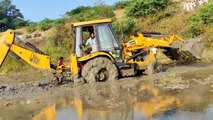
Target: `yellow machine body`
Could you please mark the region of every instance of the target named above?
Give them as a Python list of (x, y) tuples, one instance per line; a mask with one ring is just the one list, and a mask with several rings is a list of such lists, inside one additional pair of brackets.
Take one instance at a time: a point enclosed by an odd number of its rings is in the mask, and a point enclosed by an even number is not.
[(92, 53), (88, 55), (78, 58), (79, 63), (80, 62), (87, 61), (94, 58), (99, 56), (103, 56), (108, 58), (113, 62), (115, 62), (114, 58), (109, 54), (108, 54), (104, 52), (94, 52), (96, 53)]
[(76, 54), (71, 54), (70, 56), (71, 64), (70, 62), (70, 67), (72, 74), (77, 75), (79, 72), (78, 65), (77, 58)]
[(71, 54), (70, 57), (71, 62), (70, 64), (70, 68), (72, 72), (72, 74), (77, 75), (79, 72), (79, 66), (80, 68), (79, 64), (83, 62), (85, 62), (97, 57), (105, 57), (109, 58), (112, 62), (115, 62), (114, 58), (109, 54), (108, 54), (104, 52), (94, 52), (96, 53), (92, 53), (88, 55), (86, 55), (82, 57), (77, 58), (76, 54)]
[(112, 22), (112, 19), (104, 19), (100, 20), (96, 20), (83, 22), (72, 23), (73, 28), (74, 27), (81, 26), (90, 25), (97, 24), (110, 23)]
[[(138, 50), (142, 50), (145, 51), (152, 47), (170, 47), (174, 40), (175, 39), (176, 39), (182, 42), (185, 42), (185, 40), (178, 36), (174, 34), (169, 37), (170, 38), (164, 37), (163, 37), (159, 39), (144, 37), (143, 34), (139, 33), (138, 36), (131, 36), (131, 39), (125, 43), (122, 43), (123, 50), (122, 53), (122, 60), (126, 60), (130, 58), (130, 57), (134, 55), (132, 53)], [(152, 51), (150, 51), (148, 56), (147, 57), (144, 61), (135, 61), (132, 59), (128, 60), (127, 63), (135, 63), (142, 69), (146, 68), (147, 65), (151, 62), (156, 60), (156, 58)]]

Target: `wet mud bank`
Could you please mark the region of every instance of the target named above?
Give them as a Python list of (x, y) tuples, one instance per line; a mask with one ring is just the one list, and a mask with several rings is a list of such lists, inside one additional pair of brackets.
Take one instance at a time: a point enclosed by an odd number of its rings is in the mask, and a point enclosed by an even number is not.
[[(136, 77), (123, 78), (117, 81), (103, 83), (87, 84), (74, 84), (70, 82), (66, 83), (62, 85), (58, 86), (53, 85), (50, 81), (46, 80), (46, 78), (39, 78), (38, 77), (39, 81), (27, 82), (21, 83), (23, 82), (11, 82), (9, 75), (5, 79), (5, 75), (0, 75), (0, 101), (0, 109), (4, 109), (5, 107), (9, 107), (20, 103), (24, 104), (41, 102), (43, 98), (46, 98), (59, 95), (63, 93), (74, 93), (77, 91), (83, 95), (85, 94), (89, 95), (87, 90), (92, 88), (101, 86), (100, 89), (103, 88), (108, 89), (109, 85), (119, 85), (122, 89), (129, 88), (137, 86), (140, 82), (145, 81), (152, 81), (155, 87), (162, 89), (169, 90), (183, 90), (198, 86), (198, 85), (202, 85), (203, 87), (208, 86), (213, 89), (213, 64), (195, 63), (197, 64), (191, 64), (182, 66), (178, 66), (174, 67), (168, 69), (164, 72), (157, 73), (151, 76), (144, 75)], [(26, 78), (29, 79), (31, 78)]]
[[(121, 119), (129, 119), (133, 120), (140, 119), (161, 119), (165, 118), (172, 119), (178, 119), (181, 117), (184, 119), (194, 118), (203, 119), (212, 119), (209, 115), (213, 109), (213, 73), (213, 64), (198, 64), (194, 64), (174, 67), (170, 68), (165, 72), (156, 73), (155, 75), (151, 76), (146, 75), (135, 77), (123, 78), (117, 81), (100, 83), (95, 83), (80, 85), (82, 84), (75, 85), (71, 83), (64, 84), (60, 86), (53, 86), (46, 81), (31, 82), (23, 83), (26, 85), (21, 85), (17, 83), (13, 85), (11, 83), (5, 86), (11, 86), (1, 91), (0, 119), (28, 119), (39, 120), (44, 118), (57, 119), (64, 119), (64, 118), (85, 120), (90, 119), (110, 119), (114, 120)], [(8, 112), (16, 112), (16, 115), (8, 115)]]
[[(155, 79), (155, 85), (161, 88), (165, 89), (169, 89), (173, 90), (178, 89), (185, 89), (190, 88), (197, 85), (211, 85), (213, 81), (213, 66), (212, 64), (208, 64), (194, 63), (196, 64), (191, 64), (180, 66), (174, 67), (169, 69), (165, 72), (156, 74), (153, 79)], [(156, 80), (155, 78), (156, 75)]]
[[(101, 83), (81, 84), (75, 84), (71, 82), (64, 83), (63, 85), (57, 86), (53, 85), (45, 78), (38, 78), (38, 81), (14, 81), (8, 76), (1, 75), (0, 84), (0, 119), (4, 120), (9, 119), (31, 119), (38, 120), (46, 115), (47, 118), (58, 119), (68, 118), (77, 119), (90, 119), (97, 118), (101, 120), (102, 118), (121, 119), (131, 118), (138, 119), (136, 118), (145, 119), (154, 118), (159, 119), (166, 116), (175, 119), (178, 115), (185, 115), (184, 119), (187, 119), (187, 114), (189, 118), (194, 117), (192, 113), (197, 112), (201, 112), (207, 109), (212, 110), (211, 105), (213, 106), (213, 64), (195, 63), (197, 64), (191, 64), (171, 67), (164, 72), (160, 72), (150, 76), (145, 75), (134, 77), (123, 78), (119, 80), (115, 81)], [(9, 112), (16, 112), (17, 114), (10, 116)], [(167, 116), (171, 113), (177, 116)], [(50, 110), (52, 114), (48, 114)]]

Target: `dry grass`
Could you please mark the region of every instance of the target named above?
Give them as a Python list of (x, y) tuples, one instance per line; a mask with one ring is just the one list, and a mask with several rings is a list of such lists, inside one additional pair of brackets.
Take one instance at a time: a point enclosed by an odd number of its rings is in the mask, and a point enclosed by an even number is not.
[(114, 11), (115, 17), (119, 22), (125, 15), (125, 10), (123, 9), (118, 9), (120, 10), (116, 10)]
[[(173, 6), (169, 7), (164, 11), (157, 13), (158, 14), (147, 16), (149, 17), (139, 19), (137, 23), (140, 30), (145, 31), (155, 31), (165, 33), (171, 34), (172, 33), (182, 33), (186, 31), (187, 30), (189, 15), (191, 14), (185, 13), (185, 12), (178, 9)], [(173, 15), (166, 17), (164, 16), (168, 13), (165, 13), (171, 10), (169, 9), (175, 10), (173, 9), (177, 9), (177, 11), (171, 14)]]

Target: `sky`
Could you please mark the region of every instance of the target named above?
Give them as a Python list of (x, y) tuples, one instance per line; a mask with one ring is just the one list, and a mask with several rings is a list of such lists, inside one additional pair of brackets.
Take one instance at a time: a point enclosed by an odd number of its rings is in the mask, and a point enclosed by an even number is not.
[[(81, 6), (86, 6), (93, 5), (99, 1), (100, 0), (12, 0), (12, 4), (16, 5), (16, 8), (20, 10), (23, 15), (25, 19), (25, 20), (29, 20), (33, 22), (38, 22), (46, 18), (53, 19), (59, 18), (63, 16), (66, 12), (76, 8), (76, 7)], [(109, 5), (112, 5), (118, 1), (122, 1), (120, 0), (101, 0), (104, 2)]]

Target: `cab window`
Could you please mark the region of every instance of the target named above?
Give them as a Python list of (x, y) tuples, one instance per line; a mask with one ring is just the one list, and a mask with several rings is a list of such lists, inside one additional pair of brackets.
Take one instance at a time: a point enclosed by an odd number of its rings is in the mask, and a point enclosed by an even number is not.
[(115, 46), (116, 47), (119, 47), (117, 42), (108, 24), (102, 24), (97, 26), (98, 32), (99, 41), (100, 47), (102, 51), (114, 51)]

